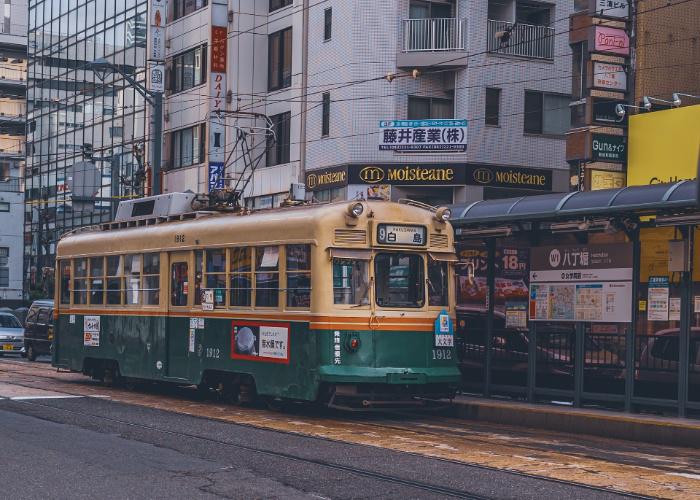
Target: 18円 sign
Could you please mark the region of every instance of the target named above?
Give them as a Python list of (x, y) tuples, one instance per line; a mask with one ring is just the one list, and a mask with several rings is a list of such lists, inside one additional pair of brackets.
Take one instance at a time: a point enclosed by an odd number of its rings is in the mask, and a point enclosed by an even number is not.
[(383, 121), (379, 122), (380, 134), (379, 150), (391, 150), (403, 152), (465, 152), (467, 145), (467, 120), (395, 120), (393, 121)]

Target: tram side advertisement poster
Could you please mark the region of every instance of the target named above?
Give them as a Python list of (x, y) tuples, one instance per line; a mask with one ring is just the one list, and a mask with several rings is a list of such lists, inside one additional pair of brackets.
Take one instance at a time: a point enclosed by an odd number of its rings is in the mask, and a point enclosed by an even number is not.
[(576, 321), (622, 323), (631, 321), (632, 307), (632, 244), (625, 244), (553, 246), (534, 248), (531, 261), (530, 280), (529, 316), (532, 321)]
[(289, 364), (289, 323), (267, 323), (244, 321), (233, 321), (231, 337), (231, 358), (263, 362)]

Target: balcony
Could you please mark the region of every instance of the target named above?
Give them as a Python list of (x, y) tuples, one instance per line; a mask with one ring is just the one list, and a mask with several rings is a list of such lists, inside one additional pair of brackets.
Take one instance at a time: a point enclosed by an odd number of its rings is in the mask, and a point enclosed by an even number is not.
[(397, 66), (405, 68), (416, 68), (428, 66), (455, 67), (466, 66), (467, 60), (465, 43), (466, 19), (452, 18), (426, 18), (422, 19), (403, 19), (402, 37), (403, 35), (402, 49), (397, 58)]
[(0, 192), (22, 192), (22, 179), (18, 177), (0, 177)]
[[(535, 59), (553, 60), (554, 54), (554, 39), (555, 29), (547, 26), (518, 23), (514, 27), (512, 22), (495, 20), (488, 20), (488, 41), (487, 50), (492, 53)], [(512, 30), (506, 41), (497, 35), (506, 33)]]

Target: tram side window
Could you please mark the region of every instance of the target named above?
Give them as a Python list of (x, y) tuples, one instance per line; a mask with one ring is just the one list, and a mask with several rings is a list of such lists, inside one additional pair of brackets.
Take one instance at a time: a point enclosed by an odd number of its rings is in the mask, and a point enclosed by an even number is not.
[(386, 307), (402, 307), (416, 308), (424, 306), (424, 264), (422, 256), (413, 254), (401, 254), (379, 253), (375, 258), (376, 296), (376, 301), (379, 306)]
[(122, 275), (123, 271), (122, 262), (122, 256), (116, 256), (115, 255), (106, 257), (106, 267), (107, 275), (106, 282), (107, 286), (106, 301), (108, 305), (120, 305), (122, 301)]
[(188, 264), (185, 262), (174, 262), (171, 267), (171, 305), (176, 306), (188, 306)]
[(252, 260), (252, 253), (251, 248), (232, 248), (230, 251), (230, 306), (247, 307), (251, 306), (252, 272), (251, 262)]
[(143, 276), (142, 280), (143, 290), (143, 305), (159, 305), (160, 297), (160, 253), (149, 253), (143, 255)]
[(90, 289), (90, 305), (102, 305), (104, 300), (104, 257), (93, 257), (89, 259), (90, 268), (89, 273), (90, 277), (89, 281)]
[(333, 282), (334, 304), (360, 305), (369, 305), (368, 261), (360, 260), (333, 258)]
[(133, 255), (125, 255), (125, 274), (126, 304), (130, 305), (139, 304), (141, 303), (141, 281), (142, 259), (142, 255), (138, 254)]
[(87, 258), (74, 259), (74, 269), (73, 292), (73, 304), (87, 304)]
[(311, 300), (311, 252), (310, 245), (288, 245), (286, 248), (287, 291), (287, 307), (309, 308)]
[(204, 252), (201, 250), (196, 250), (194, 253), (195, 264), (194, 287), (194, 305), (201, 305), (202, 301), (202, 295), (201, 297), (203, 278), (203, 264)]
[(216, 249), (214, 250), (207, 250), (205, 253), (206, 262), (205, 269), (206, 273), (205, 278), (205, 288), (213, 291), (214, 307), (216, 308), (225, 307), (226, 303), (226, 249)]
[(71, 266), (69, 260), (64, 260), (60, 262), (60, 298), (61, 304), (70, 304), (70, 278)]
[(255, 307), (278, 307), (279, 289), (279, 247), (276, 246), (256, 247), (255, 298)]
[(435, 260), (431, 258), (428, 264), (428, 276), (429, 306), (448, 306), (448, 267), (447, 262)]

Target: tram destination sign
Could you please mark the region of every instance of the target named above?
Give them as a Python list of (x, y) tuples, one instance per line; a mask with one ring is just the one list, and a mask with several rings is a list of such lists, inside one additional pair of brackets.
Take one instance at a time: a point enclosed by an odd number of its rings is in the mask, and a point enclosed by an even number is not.
[(427, 233), (426, 226), (394, 224), (379, 224), (377, 228), (377, 243), (387, 245), (422, 246), (427, 245)]

